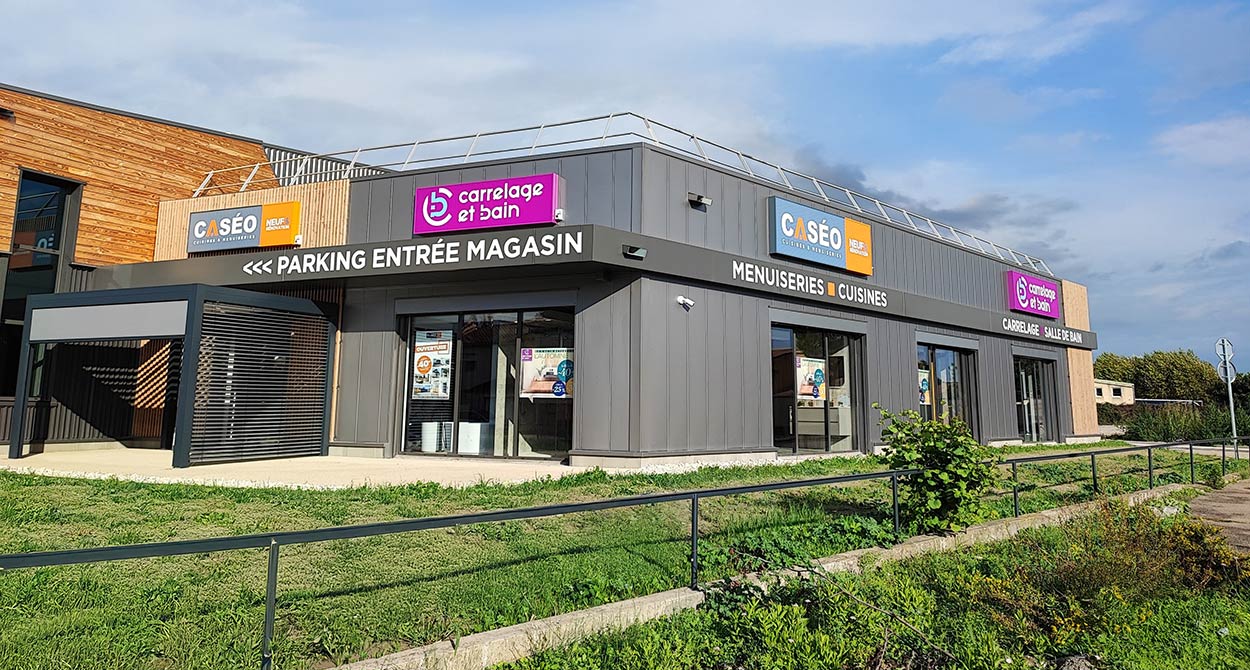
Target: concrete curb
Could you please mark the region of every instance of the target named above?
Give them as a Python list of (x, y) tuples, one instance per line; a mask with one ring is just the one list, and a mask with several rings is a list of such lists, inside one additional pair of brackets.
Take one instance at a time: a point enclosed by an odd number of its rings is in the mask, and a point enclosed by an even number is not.
[[(959, 533), (945, 536), (929, 535), (916, 536), (888, 549), (862, 549), (815, 561), (815, 565), (828, 572), (860, 572), (865, 566), (887, 561), (896, 561), (927, 553), (954, 549), (1012, 538), (1024, 529), (1058, 525), (1078, 516), (1098, 505), (1100, 501), (1091, 501), (1005, 519), (1000, 519), (982, 523)], [(1205, 486), (1177, 483), (1115, 496), (1112, 498), (1134, 506), (1178, 491)]]
[(604, 631), (623, 629), (633, 624), (648, 621), (696, 607), (704, 601), (704, 593), (686, 588), (681, 588), (650, 595), (462, 637), (456, 644), (444, 641), (382, 657), (340, 666), (340, 670), (478, 670), (502, 663), (518, 660), (542, 650), (562, 646)]
[[(608, 604), (463, 637), (455, 644), (443, 641), (381, 657), (339, 666), (338, 670), (478, 670), (527, 657), (541, 651), (569, 644), (596, 634), (616, 630), (697, 607), (705, 599), (702, 592), (680, 588), (647, 596)], [(1100, 503), (1094, 501), (980, 524), (960, 533), (947, 536), (916, 536), (888, 549), (861, 549), (814, 561), (815, 565), (827, 571), (860, 572), (863, 568), (885, 561), (895, 561), (922, 554), (1007, 539), (1028, 528), (1057, 525), (1077, 516)], [(1119, 495), (1115, 499), (1135, 505), (1195, 486), (1186, 484), (1169, 484), (1158, 488)], [(772, 577), (786, 579), (797, 575), (792, 569), (771, 573)], [(739, 578), (762, 583), (760, 575), (751, 574)]]

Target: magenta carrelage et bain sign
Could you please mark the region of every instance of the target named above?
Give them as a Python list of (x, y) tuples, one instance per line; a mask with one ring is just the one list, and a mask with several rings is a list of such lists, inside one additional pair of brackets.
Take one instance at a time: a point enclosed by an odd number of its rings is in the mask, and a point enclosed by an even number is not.
[(556, 173), (535, 175), (419, 188), (415, 190), (414, 235), (434, 234), (502, 227), (509, 227), (558, 223), (563, 217), (563, 179)]
[(1006, 271), (1006, 287), (1008, 306), (1010, 310), (1056, 319), (1061, 316), (1059, 289), (1058, 283), (1016, 271)]

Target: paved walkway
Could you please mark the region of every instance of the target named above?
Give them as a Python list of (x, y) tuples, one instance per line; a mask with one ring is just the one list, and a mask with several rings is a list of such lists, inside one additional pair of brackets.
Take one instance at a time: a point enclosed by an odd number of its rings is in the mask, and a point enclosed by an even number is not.
[(98, 479), (112, 478), (153, 483), (187, 483), (245, 487), (344, 488), (432, 482), (450, 486), (468, 486), (484, 481), (507, 483), (525, 481), (547, 477), (557, 478), (586, 470), (554, 462), (438, 457), (405, 457), (386, 459), (327, 456), (204, 465), (181, 469), (173, 469), (171, 453), (167, 451), (136, 449), (106, 449), (100, 450), (41, 453), (14, 460), (0, 458), (0, 469), (44, 475)]
[(1241, 551), (1250, 552), (1250, 480), (1242, 480), (1229, 485), (1222, 489), (1210, 492), (1194, 499), (1190, 505), (1190, 513), (1221, 529), (1231, 545)]

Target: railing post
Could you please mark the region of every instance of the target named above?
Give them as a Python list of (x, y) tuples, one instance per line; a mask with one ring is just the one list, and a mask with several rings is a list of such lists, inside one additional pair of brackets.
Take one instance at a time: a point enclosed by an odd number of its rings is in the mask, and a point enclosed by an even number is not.
[(899, 505), (898, 482), (898, 475), (894, 473), (891, 477), (892, 503), (893, 521), (893, 527), (896, 534), (900, 531), (900, 514)]
[(1092, 453), (1090, 454), (1091, 472), (1093, 487), (1093, 491), (1095, 495), (1099, 494), (1099, 490), (1097, 473), (1096, 462), (1096, 454)]
[(698, 575), (699, 571), (698, 556), (698, 544), (699, 532), (698, 528), (699, 512), (699, 496), (694, 494), (691, 498), (691, 576), (690, 587), (693, 591), (698, 589)]
[(1153, 462), (1153, 447), (1149, 446), (1147, 447), (1148, 459), (1148, 476), (1149, 488), (1153, 489), (1155, 486), (1155, 482)]
[(1194, 453), (1194, 446), (1192, 441), (1188, 444), (1189, 450), (1189, 465), (1191, 477), (1191, 484), (1196, 484), (1195, 464)]
[(271, 670), (273, 664), (272, 659), (272, 641), (274, 630), (276, 599), (278, 560), (279, 544), (272, 539), (269, 548), (264, 627), (261, 650), (262, 654), (261, 665), (262, 670)]
[(1011, 465), (1012, 472), (1013, 498), (1013, 508), (1015, 517), (1020, 517), (1019, 494), (1018, 471), (1016, 462), (1012, 462)]
[(1222, 439), (1221, 444), (1221, 476), (1225, 476), (1227, 474), (1226, 467), (1226, 459), (1227, 441)]

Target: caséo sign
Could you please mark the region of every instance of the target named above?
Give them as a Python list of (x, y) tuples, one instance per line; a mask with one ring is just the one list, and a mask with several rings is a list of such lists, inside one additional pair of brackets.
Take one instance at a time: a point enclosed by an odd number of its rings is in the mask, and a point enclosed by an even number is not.
[(553, 224), (563, 220), (564, 181), (558, 174), (549, 173), (537, 175), (417, 188), (415, 194), (413, 235), (436, 234), (493, 228)]
[(1006, 271), (1005, 276), (1008, 307), (1011, 311), (1021, 312), (1058, 320), (1061, 315), (1059, 287), (1055, 282), (1016, 271)]
[(777, 256), (785, 256), (867, 276), (873, 274), (871, 227), (866, 223), (832, 214), (775, 196), (768, 199), (770, 228), (769, 233), (770, 253)]
[(303, 240), (300, 231), (300, 203), (295, 201), (192, 213), (189, 220), (187, 238), (187, 253), (222, 250), (282, 246), (299, 246)]

